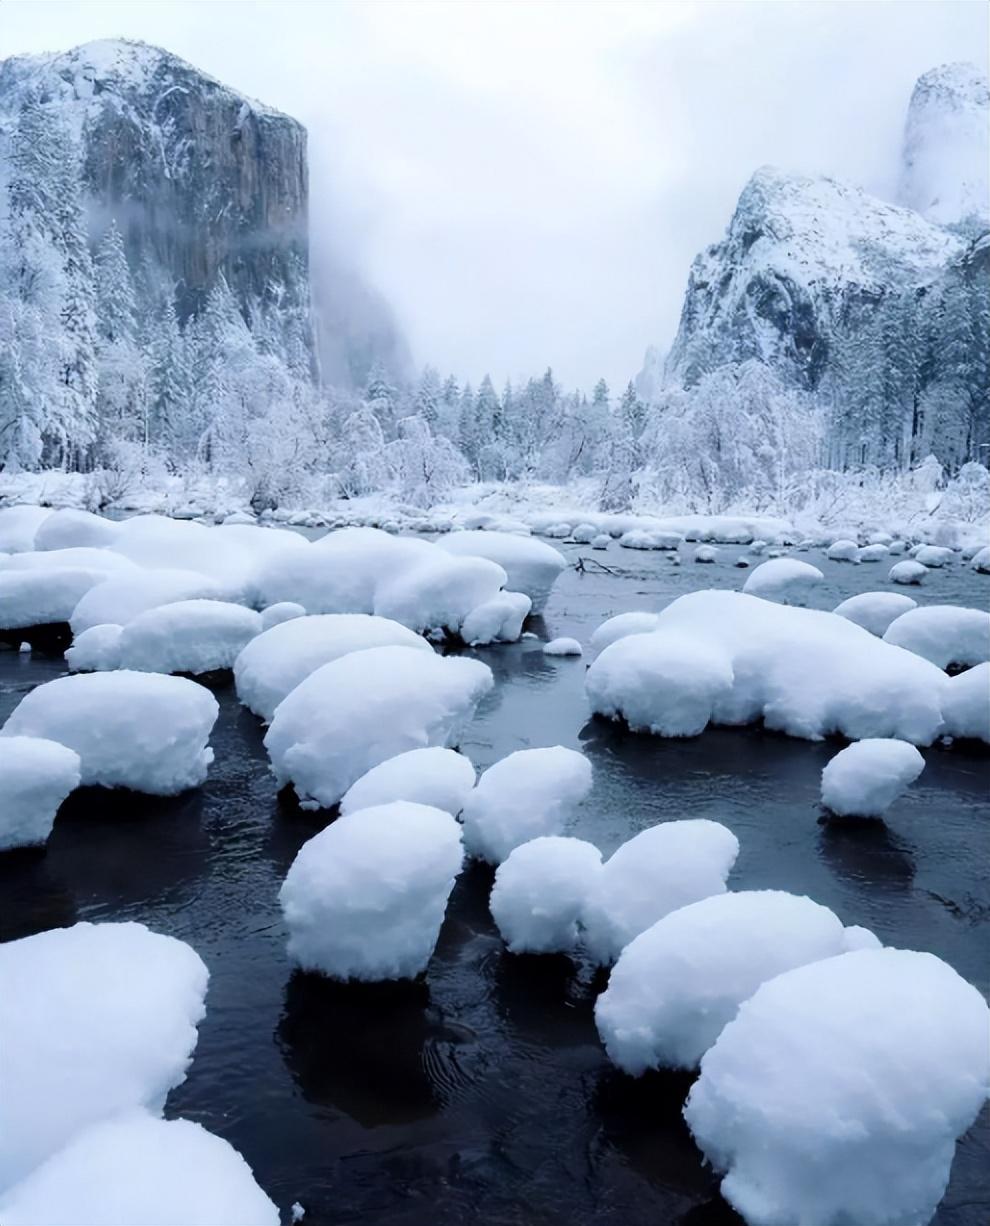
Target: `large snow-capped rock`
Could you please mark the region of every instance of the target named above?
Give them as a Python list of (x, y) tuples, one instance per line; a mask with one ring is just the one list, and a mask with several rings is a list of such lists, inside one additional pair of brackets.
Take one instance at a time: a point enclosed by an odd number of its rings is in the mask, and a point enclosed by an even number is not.
[(910, 210), (885, 203), (852, 186), (827, 177), (809, 178), (766, 166), (757, 170), (743, 190), (724, 239), (701, 253), (692, 266), (679, 328), (667, 364), (667, 379), (690, 386), (705, 372), (723, 365), (755, 359), (770, 365), (785, 381), (806, 389), (816, 389), (829, 366), (830, 342), (842, 321), (891, 292), (932, 282), (965, 250), (962, 240)]
[(923, 74), (916, 83), (910, 101), (905, 128), (899, 202), (942, 226), (958, 226), (965, 230), (985, 230), (990, 218), (990, 88), (986, 74), (973, 63), (960, 62), (938, 66)]

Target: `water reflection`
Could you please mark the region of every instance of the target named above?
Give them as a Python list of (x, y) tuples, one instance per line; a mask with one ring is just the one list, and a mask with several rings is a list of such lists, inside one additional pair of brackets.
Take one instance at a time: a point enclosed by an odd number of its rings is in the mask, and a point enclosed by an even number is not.
[(910, 890), (916, 871), (913, 855), (892, 833), (882, 820), (846, 818), (823, 815), (819, 820), (819, 848), (823, 859), (836, 875), (872, 892), (902, 893)]

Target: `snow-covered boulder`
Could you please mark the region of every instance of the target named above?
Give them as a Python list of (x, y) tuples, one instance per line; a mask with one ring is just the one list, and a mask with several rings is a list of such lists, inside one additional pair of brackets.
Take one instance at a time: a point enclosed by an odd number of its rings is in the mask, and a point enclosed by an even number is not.
[(653, 531), (645, 529), (632, 529), (619, 536), (618, 544), (624, 548), (638, 550), (678, 550), (683, 538), (680, 534), (661, 531)]
[(990, 546), (986, 546), (978, 550), (971, 558), (969, 564), (974, 571), (985, 574), (990, 574)]
[(788, 558), (772, 558), (758, 565), (747, 578), (742, 590), (748, 594), (787, 605), (805, 606), (818, 585), (824, 581), (824, 575), (818, 568), (800, 560)]
[[(0, 1131), (5, 1139), (0, 1154), (0, 1190), (10, 1186), (62, 1147), (84, 1126), (140, 1106), (160, 1114), (168, 1090), (183, 1081), (197, 1038), (196, 1026), (204, 1015), (208, 972), (200, 957), (184, 942), (152, 932), (138, 923), (78, 924), (0, 945), (0, 1049), (3, 1053), (4, 1087), (0, 1099)], [(56, 1221), (79, 1222), (74, 1215)]]
[(591, 637), (589, 645), (592, 653), (600, 653), (614, 642), (629, 635), (648, 633), (656, 629), (659, 618), (658, 614), (646, 611), (632, 611), (612, 616), (595, 629)]
[(912, 652), (928, 660), (942, 670), (952, 665), (967, 667), (990, 661), (990, 613), (983, 610), (946, 605), (928, 605), (909, 610), (891, 622), (883, 636), (884, 641)]
[(607, 990), (595, 1002), (595, 1021), (611, 1062), (636, 1077), (651, 1067), (694, 1068), (741, 1005), (762, 983), (784, 972), (846, 951), (845, 929), (833, 912), (806, 897), (772, 890), (717, 894), (673, 911), (639, 934), (624, 948), (610, 974)]
[(709, 545), (700, 545), (695, 548), (693, 555), (693, 559), (695, 563), (704, 564), (714, 564), (717, 560), (719, 551), (715, 546)]
[(601, 869), (601, 853), (593, 844), (576, 838), (557, 836), (542, 836), (516, 846), (497, 868), (490, 898), (490, 909), (501, 934), (511, 953), (534, 953), (571, 952), (579, 942), (578, 922), (592, 883)]
[(852, 740), (890, 735), (922, 745), (931, 744), (941, 729), (940, 696), (944, 675), (926, 660), (880, 640), (844, 618), (825, 612), (784, 606), (745, 594), (725, 591), (700, 591), (677, 598), (659, 614), (655, 632), (624, 638), (602, 652), (586, 674), (586, 686), (594, 709), (604, 715), (625, 717), (633, 727), (653, 729), (663, 735), (688, 735), (701, 731), (707, 721), (730, 726), (762, 719), (767, 727), (811, 740), (838, 733)]
[(954, 738), (977, 739), (990, 743), (990, 664), (984, 663), (969, 669), (955, 677), (947, 678), (942, 697), (942, 708), (944, 723), (943, 734)]
[(34, 549), (41, 551), (59, 550), (72, 547), (103, 547), (112, 544), (118, 533), (119, 524), (88, 511), (67, 508), (54, 511), (40, 523), (34, 537)]
[(830, 759), (822, 771), (821, 794), (822, 803), (838, 816), (880, 817), (921, 774), (925, 765), (924, 758), (914, 746), (904, 741), (893, 739), (875, 738), (854, 742)]
[(234, 662), (234, 675), (238, 699), (263, 720), (270, 721), (279, 703), (304, 680), (323, 665), (353, 652), (374, 647), (396, 645), (433, 654), (430, 645), (415, 632), (392, 620), (367, 614), (325, 614), (298, 618), (275, 625), (247, 643)]
[(878, 543), (869, 544), (861, 549), (859, 553), (859, 561), (862, 563), (878, 563), (883, 561), (890, 556), (890, 550), (886, 544)]
[(106, 579), (106, 572), (77, 568), (43, 568), (39, 569), (0, 569), (0, 630), (17, 629), (68, 621), (79, 602), (94, 586), (101, 585)]
[(13, 570), (29, 570), (33, 571), (67, 569), (101, 572), (107, 577), (124, 572), (137, 572), (140, 568), (129, 559), (108, 549), (81, 545), (43, 551), (17, 553), (0, 559), (0, 571)]
[(59, 806), (80, 781), (80, 760), (77, 753), (58, 742), (36, 737), (0, 736), (0, 851), (18, 847), (44, 844), (52, 829)]
[(530, 597), (521, 592), (500, 591), (494, 597), (473, 607), (463, 620), (459, 633), (464, 642), (471, 646), (479, 646), (499, 642), (515, 642), (520, 638), (522, 627), (531, 610)]
[[(236, 601), (247, 600), (253, 596), (253, 578), (256, 562), (251, 550), (242, 545), (233, 534), (237, 529), (219, 529), (156, 515), (140, 515), (121, 522), (111, 548), (146, 569), (172, 571), (180, 569), (191, 571), (209, 580), (218, 598)], [(260, 531), (247, 528), (240, 531)]]
[(691, 819), (650, 826), (620, 846), (604, 864), (591, 889), (581, 915), (588, 952), (600, 965), (613, 962), (632, 939), (670, 912), (726, 890), (727, 878), (740, 850), (738, 840), (725, 826), (705, 819)]
[(730, 655), (716, 645), (709, 645), (686, 636), (653, 633), (634, 634), (619, 639), (601, 652), (590, 666), (586, 676), (586, 690), (593, 713), (607, 718), (624, 720), (632, 731), (646, 731), (666, 737), (687, 737), (699, 735), (711, 721), (717, 705), (727, 701), (733, 689), (733, 670)]
[(74, 673), (40, 685), (25, 696), (6, 721), (0, 736), (37, 736), (57, 741), (76, 751), (81, 760), (81, 784), (122, 787), (153, 794), (172, 795), (203, 783), (214, 754), (207, 743), (220, 708), (210, 691), (188, 679), (129, 671)]
[(907, 553), (909, 548), (909, 543), (902, 539), (895, 539), (888, 545), (889, 553), (893, 556), (898, 556)]
[(892, 592), (865, 592), (849, 598), (835, 607), (834, 613), (862, 627), (877, 637), (882, 638), (891, 622), (909, 610), (917, 607), (917, 602), (908, 596)]
[(955, 555), (953, 550), (946, 547), (934, 545), (922, 545), (913, 552), (914, 560), (927, 568), (942, 568), (954, 560)]
[(846, 539), (841, 539), (832, 543), (826, 551), (826, 556), (829, 560), (843, 562), (859, 562), (859, 549), (855, 541)]
[(583, 654), (583, 650), (578, 640), (568, 637), (560, 637), (547, 642), (542, 649), (544, 654), (550, 656), (560, 656), (579, 657)]
[[(568, 562), (559, 551), (546, 543), (530, 538), (507, 533), (487, 531), (467, 531), (448, 534), (436, 542), (439, 549), (458, 556), (472, 556), (485, 558), (499, 565), (507, 576), (505, 585), (510, 591), (523, 593), (531, 598), (533, 614), (542, 613), (552, 588), (561, 572), (567, 568)], [(590, 541), (597, 531), (592, 525), (580, 525), (583, 535), (579, 538), (575, 528), (574, 540)]]
[(89, 628), (76, 637), (65, 653), (66, 662), (72, 671), (87, 672), (115, 670), (121, 668), (120, 641), (123, 627), (115, 624), (101, 624)]
[(432, 807), (404, 801), (348, 812), (303, 845), (290, 868), (279, 895), (289, 933), (288, 954), (301, 968), (339, 979), (377, 980), (415, 977), (425, 969), (435, 947), (448, 900), (463, 859), (459, 825), (450, 814)]
[(611, 543), (612, 539), (606, 532), (595, 536), (590, 543), (593, 550), (604, 551), (608, 549)]
[(292, 783), (303, 808), (332, 807), (359, 778), (376, 765), (410, 749), (455, 744), (480, 700), (494, 686), (490, 669), (481, 662), (463, 657), (446, 657), (406, 646), (383, 646), (350, 653), (317, 668), (278, 705), (264, 741), (279, 785)]
[(176, 602), (156, 607), (138, 615), (122, 628), (118, 644), (121, 668), (144, 672), (200, 674), (230, 668), (244, 647), (261, 632), (261, 616), (257, 612), (229, 602), (202, 599)]
[(920, 585), (929, 572), (927, 567), (915, 560), (904, 560), (893, 565), (888, 573), (888, 581), (902, 585)]
[(475, 768), (466, 756), (448, 748), (433, 746), (401, 753), (375, 766), (352, 784), (340, 801), (340, 810), (343, 814), (397, 801), (408, 801), (437, 808), (456, 816), (461, 810), (475, 784)]
[(545, 526), (542, 530), (542, 534), (553, 539), (565, 539), (571, 536), (571, 525), (563, 522), (559, 522)]
[(217, 585), (207, 576), (188, 570), (154, 569), (147, 570), (137, 568), (108, 577), (90, 588), (79, 601), (69, 619), (73, 635), (77, 636), (93, 626), (104, 624), (125, 624), (146, 610), (183, 600), (217, 597), (221, 594)]
[(587, 544), (591, 543), (599, 533), (598, 529), (594, 524), (588, 523), (582, 523), (575, 526), (571, 535), (573, 539), (576, 543)]
[(420, 633), (430, 630), (440, 630), (459, 635), (465, 621), (473, 610), (494, 600), (507, 581), (505, 572), (498, 564), (476, 556), (455, 557), (435, 547), (432, 554), (381, 579), (376, 588), (373, 609), (376, 615), (393, 619)]
[(6, 1226), (44, 1226), (56, 1223), (83, 1223), (87, 1226), (279, 1226), (279, 1210), (257, 1184), (245, 1159), (227, 1142), (191, 1120), (159, 1120), (145, 1112), (132, 1112), (89, 1126), (0, 1199), (0, 1217)]
[(262, 631), (267, 630), (277, 625), (306, 616), (306, 610), (300, 605), (293, 602), (283, 601), (266, 607), (261, 611)]
[(462, 810), (465, 847), (469, 854), (494, 864), (500, 864), (515, 847), (539, 836), (560, 834), (570, 810), (584, 799), (590, 790), (592, 781), (591, 764), (584, 755), (562, 746), (515, 751), (484, 771)]
[(973, 1123), (988, 1094), (988, 1007), (979, 993), (946, 964), (928, 953), (883, 949), (852, 952), (792, 970), (763, 984), (741, 1008), (706, 1055), (683, 1112), (696, 1141), (715, 1169), (725, 1172), (721, 1192), (750, 1224), (832, 1226), (840, 1222), (889, 1226), (927, 1223), (945, 1191), (956, 1141)]
[(17, 505), (0, 509), (0, 553), (15, 553), (34, 550), (36, 535), (42, 523), (53, 514), (52, 509), (31, 505)]

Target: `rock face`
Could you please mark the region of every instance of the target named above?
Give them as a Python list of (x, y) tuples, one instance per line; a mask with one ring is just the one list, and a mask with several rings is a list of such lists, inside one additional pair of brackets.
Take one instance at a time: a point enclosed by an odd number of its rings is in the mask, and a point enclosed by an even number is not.
[(911, 96), (905, 129), (899, 202), (939, 225), (957, 227), (972, 236), (986, 229), (990, 213), (990, 89), (986, 75), (973, 64), (955, 63), (934, 68), (920, 77)]
[(886, 295), (925, 285), (937, 279), (949, 262), (961, 256), (966, 246), (961, 239), (909, 210), (884, 203), (857, 189), (828, 178), (811, 179), (764, 167), (756, 172), (743, 191), (724, 239), (699, 255), (692, 266), (678, 333), (666, 365), (666, 378), (687, 387), (718, 366), (755, 359), (770, 365), (783, 380), (808, 391), (817, 389), (828, 367), (833, 336), (860, 313), (871, 311)]
[(223, 274), (243, 309), (288, 290), (307, 293), (307, 172), (305, 128), (291, 118), (240, 95), (167, 52), (144, 44), (116, 40), (91, 43), (62, 54), (14, 57), (0, 64), (0, 112), (9, 123), (30, 90), (43, 102), (57, 105), (80, 141), (82, 174), (91, 229), (96, 237), (114, 217), (121, 228), (131, 268), (153, 272), (174, 285), (180, 317), (196, 311), (219, 275)]

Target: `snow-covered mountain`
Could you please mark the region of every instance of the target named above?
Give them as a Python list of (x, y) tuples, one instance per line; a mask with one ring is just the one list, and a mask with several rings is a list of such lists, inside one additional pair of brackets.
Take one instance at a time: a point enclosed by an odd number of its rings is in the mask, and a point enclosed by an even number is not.
[(990, 216), (990, 90), (986, 75), (971, 63), (955, 63), (934, 68), (919, 78), (910, 101), (905, 130), (899, 202), (942, 226), (959, 226), (971, 234), (987, 227)]

